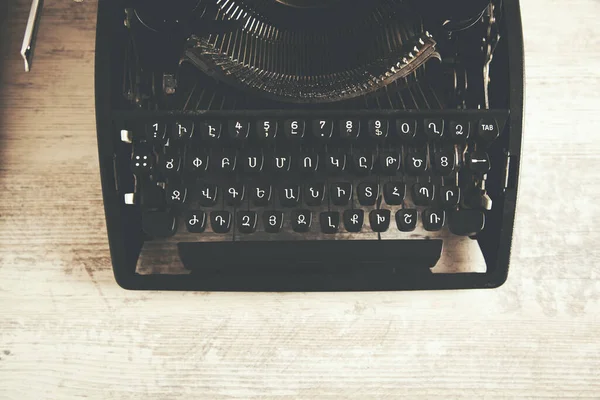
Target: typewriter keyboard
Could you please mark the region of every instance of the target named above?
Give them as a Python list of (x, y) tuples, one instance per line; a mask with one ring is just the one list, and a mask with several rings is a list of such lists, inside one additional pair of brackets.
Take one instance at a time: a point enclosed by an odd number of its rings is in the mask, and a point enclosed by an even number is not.
[(149, 237), (159, 239), (177, 236), (180, 241), (242, 241), (322, 239), (367, 239), (410, 238), (416, 230), (428, 236), (444, 230), (459, 236), (473, 236), (485, 229), (486, 213), (494, 205), (486, 190), (487, 176), (493, 168), (505, 168), (492, 162), (488, 149), (501, 135), (507, 116), (506, 112), (483, 111), (443, 115), (361, 116), (311, 117), (290, 115), (274, 117), (206, 118), (199, 116), (146, 118), (142, 121), (123, 121), (121, 137), (126, 152), (131, 151), (130, 172), (118, 181), (126, 204), (141, 207), (143, 230)]

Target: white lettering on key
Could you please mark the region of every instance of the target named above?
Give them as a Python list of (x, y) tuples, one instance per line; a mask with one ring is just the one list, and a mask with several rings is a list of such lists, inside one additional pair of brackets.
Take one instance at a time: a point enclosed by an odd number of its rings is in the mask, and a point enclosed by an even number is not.
[(315, 189), (311, 187), (309, 190), (310, 190), (311, 196), (313, 198), (318, 198), (320, 194), (318, 190), (315, 190)]
[(367, 158), (365, 157), (360, 157), (359, 160), (359, 167), (362, 168), (367, 168), (366, 162), (367, 164)]
[(329, 227), (334, 228), (335, 228), (337, 227), (333, 224), (332, 217), (329, 216), (328, 219), (328, 223)]
[(209, 132), (209, 136), (214, 138), (215, 136), (216, 138), (215, 131), (216, 133), (216, 128), (215, 128), (211, 125), (208, 126)]
[(429, 192), (428, 188), (423, 187), (419, 189), (419, 193), (424, 196), (428, 198), (429, 196)]
[(172, 200), (180, 201), (181, 199), (181, 192), (177, 190), (174, 190), (172, 193)]
[(225, 158), (222, 159), (222, 168), (225, 168), (226, 166), (230, 166), (230, 159), (225, 157)]
[(371, 187), (366, 187), (365, 190), (365, 195), (369, 198), (373, 197), (373, 192)]
[(382, 126), (382, 122), (380, 120), (376, 120), (378, 121), (375, 121), (375, 132), (376, 136), (381, 136), (383, 135), (383, 131), (381, 130)]
[(291, 124), (291, 135), (298, 135), (299, 122), (297, 121), (293, 121)]
[(188, 224), (191, 226), (195, 226), (198, 222), (199, 224), (199, 220), (196, 215), (192, 215), (194, 216), (188, 221)]
[(400, 197), (400, 195), (398, 187), (394, 187), (392, 194), (397, 197)]
[(448, 190), (446, 193), (446, 201), (450, 201), (450, 199), (454, 196), (454, 192), (452, 190)]
[(257, 187), (256, 192), (257, 198), (261, 199), (265, 197), (266, 193), (266, 191), (262, 189), (258, 188)]
[(285, 191), (286, 199), (291, 200), (295, 200), (296, 198), (294, 194), (293, 189), (286, 188)]
[(246, 227), (250, 227), (250, 217), (248, 215), (244, 215), (242, 218), (242, 225)]
[(248, 157), (248, 164), (250, 168), (256, 168), (257, 166), (257, 157)]
[(179, 134), (180, 138), (181, 136), (182, 138), (183, 134), (187, 133), (187, 129), (183, 126), (184, 125), (178, 124)]
[(385, 222), (385, 218), (381, 215), (378, 214), (377, 216), (377, 220), (378, 224), (381, 224)]
[(430, 217), (430, 223), (433, 224), (438, 224), (441, 220), (441, 218), (436, 214), (432, 213)]
[(330, 157), (331, 165), (336, 167), (339, 168), (340, 166), (340, 160), (335, 158), (336, 157)]
[(194, 167), (199, 168), (203, 165), (203, 163), (202, 159), (198, 158), (195, 158), (193, 162)]
[(410, 131), (410, 125), (407, 123), (403, 123), (401, 127), (401, 130), (403, 134), (408, 134)]
[(429, 125), (429, 129), (433, 130), (433, 134), (434, 133), (438, 135), (441, 133), (438, 130), (437, 124), (436, 124), (432, 122)]
[(303, 225), (307, 225), (306, 218), (307, 217), (303, 214), (300, 214), (298, 217), (298, 224)]
[(277, 168), (282, 169), (284, 168), (287, 160), (287, 158), (283, 157), (279, 158), (278, 156), (276, 159), (276, 164)]
[(412, 216), (409, 214), (405, 214), (404, 217), (404, 223), (408, 225), (410, 225), (412, 222)]
[(346, 195), (346, 193), (344, 189), (340, 187), (337, 187), (338, 197), (341, 197)]
[(170, 170), (173, 169), (174, 169), (174, 159), (169, 160), (171, 161), (167, 161), (166, 166), (166, 168)]
[(230, 188), (229, 190), (229, 194), (231, 194), (233, 198), (234, 199), (238, 197), (239, 196), (239, 192), (236, 191), (235, 188)]
[(208, 188), (205, 189), (201, 192), (203, 196), (207, 199), (211, 199), (210, 192)]
[(275, 215), (271, 215), (269, 218), (269, 224), (272, 226), (276, 226), (277, 224), (277, 217)]
[(312, 168), (312, 159), (309, 157), (305, 157), (304, 162), (304, 168)]
[(358, 214), (354, 214), (351, 219), (352, 224), (357, 225), (359, 221), (359, 216)]
[(424, 161), (421, 159), (419, 159), (414, 157), (412, 158), (413, 162), (413, 166), (416, 168), (421, 168), (423, 164)]
[(456, 124), (456, 135), (461, 136), (464, 134), (464, 129), (463, 125), (458, 124), (457, 126)]
[(215, 219), (219, 224), (220, 225), (222, 226), (226, 224), (226, 223), (225, 219), (221, 216), (220, 215), (215, 218)]
[(386, 159), (386, 167), (389, 167), (395, 164), (397, 161), (398, 160), (391, 156), (388, 156)]

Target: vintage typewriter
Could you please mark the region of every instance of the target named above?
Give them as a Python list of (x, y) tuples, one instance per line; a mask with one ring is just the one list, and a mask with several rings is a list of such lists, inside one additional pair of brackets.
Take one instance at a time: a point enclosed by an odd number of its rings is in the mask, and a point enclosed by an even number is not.
[(326, 291), (479, 288), (500, 286), (507, 278), (515, 211), (523, 119), (523, 50), (519, 0), (197, 0), (157, 1), (100, 0), (98, 12), (96, 70), (97, 130), (104, 201), (113, 268), (118, 284), (129, 289), (271, 291)]

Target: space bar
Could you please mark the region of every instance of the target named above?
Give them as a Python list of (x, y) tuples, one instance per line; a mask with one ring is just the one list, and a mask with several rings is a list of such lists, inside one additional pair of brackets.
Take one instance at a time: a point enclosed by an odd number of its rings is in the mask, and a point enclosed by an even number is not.
[(441, 255), (443, 240), (430, 240), (336, 241), (324, 240), (322, 241), (304, 241), (222, 242), (178, 243), (179, 254), (183, 264), (188, 270), (227, 270), (232, 269), (253, 270), (258, 269), (281, 270), (300, 269), (337, 270), (362, 269), (367, 267), (403, 268), (418, 269), (434, 267)]

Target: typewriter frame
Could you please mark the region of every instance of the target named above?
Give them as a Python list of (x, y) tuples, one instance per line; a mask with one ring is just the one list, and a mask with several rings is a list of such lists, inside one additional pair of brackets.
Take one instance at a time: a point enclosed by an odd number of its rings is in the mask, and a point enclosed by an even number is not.
[[(118, 141), (116, 123), (119, 119), (119, 112), (111, 108), (113, 97), (110, 77), (116, 70), (111, 57), (111, 43), (115, 38), (117, 29), (111, 29), (115, 23), (122, 23), (118, 11), (124, 6), (123, 2), (100, 0), (98, 6), (95, 73), (96, 118), (100, 169), (107, 228), (114, 275), (118, 284), (125, 289), (136, 290), (282, 291), (365, 291), (493, 288), (501, 286), (507, 279), (509, 266), (516, 205), (519, 170), (520, 166), (524, 99), (524, 53), (519, 0), (504, 0), (503, 5), (506, 18), (509, 64), (509, 118), (506, 128), (510, 135), (504, 135), (504, 156), (506, 160), (504, 197), (494, 201), (494, 208), (487, 215), (487, 224), (494, 229), (486, 229), (477, 238), (487, 266), (487, 273), (433, 274), (407, 274), (406, 278), (390, 281), (384, 276), (366, 280), (347, 280), (340, 285), (325, 276), (314, 275), (286, 277), (281, 275), (262, 275), (257, 279), (250, 279), (246, 276), (230, 275), (213, 279), (200, 279), (192, 275), (141, 275), (136, 273), (136, 265), (143, 242), (139, 210), (124, 204), (122, 197), (117, 193), (115, 161)], [(276, 117), (282, 111), (273, 111), (272, 115)], [(352, 246), (354, 242), (348, 241), (346, 246)], [(247, 261), (240, 256), (240, 264)], [(377, 241), (371, 244), (376, 249)], [(175, 116), (179, 114), (162, 113)]]

